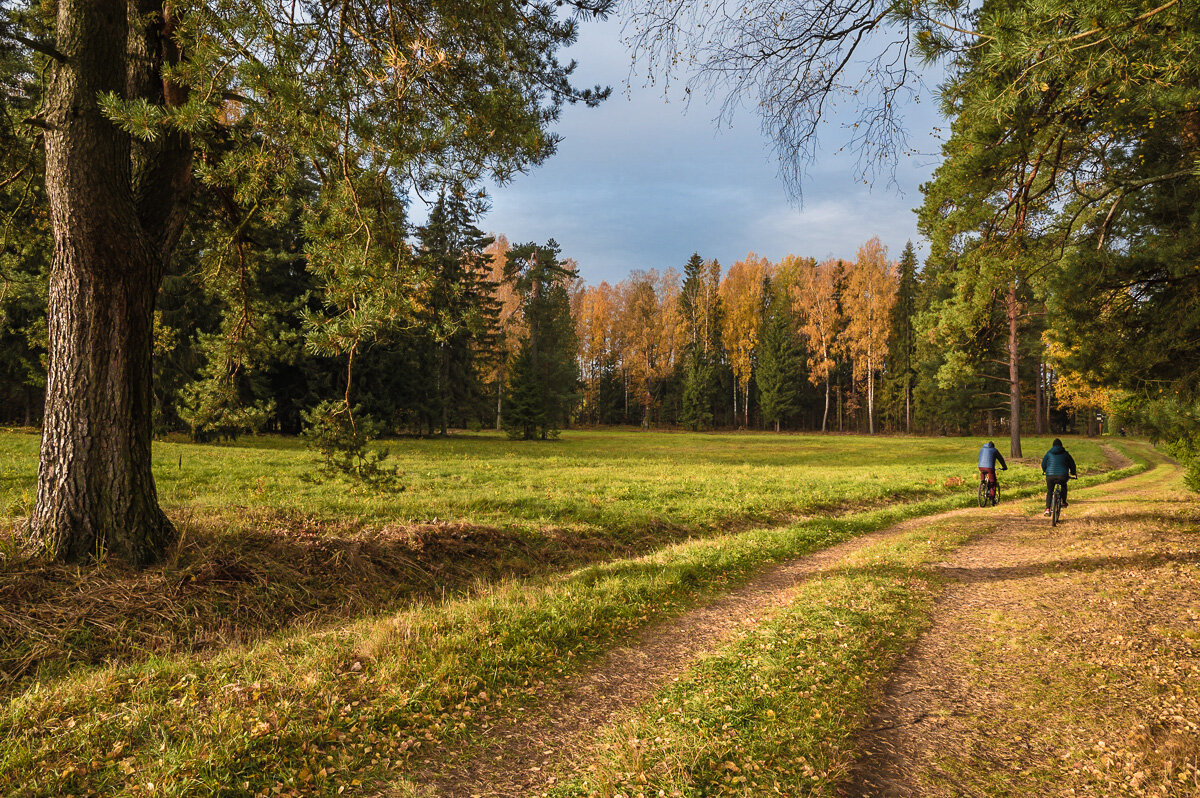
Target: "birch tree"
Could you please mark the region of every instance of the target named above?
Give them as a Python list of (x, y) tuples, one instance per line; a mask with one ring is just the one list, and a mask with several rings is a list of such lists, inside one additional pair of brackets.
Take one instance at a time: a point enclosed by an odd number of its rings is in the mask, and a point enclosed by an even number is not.
[(896, 264), (886, 261), (887, 251), (877, 236), (858, 248), (857, 256), (847, 273), (843, 306), (846, 317), (845, 334), (845, 348), (852, 360), (854, 379), (866, 387), (869, 432), (874, 435), (874, 405), (876, 376), (886, 362), (892, 310), (896, 302), (897, 284)]

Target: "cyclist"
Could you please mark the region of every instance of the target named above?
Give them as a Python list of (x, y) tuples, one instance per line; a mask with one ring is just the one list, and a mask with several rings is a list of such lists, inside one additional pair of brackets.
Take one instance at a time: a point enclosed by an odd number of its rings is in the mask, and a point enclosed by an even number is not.
[(1047, 490), (1045, 516), (1051, 515), (1051, 504), (1054, 486), (1059, 483), (1062, 487), (1062, 507), (1067, 507), (1067, 484), (1070, 477), (1077, 476), (1076, 464), (1072, 457), (1063, 446), (1060, 439), (1055, 438), (1049, 451), (1044, 455), (1041, 466), (1042, 470), (1045, 475)]
[(1003, 470), (1007, 470), (1007, 466), (1002, 456), (992, 441), (988, 441), (980, 450), (978, 461), (978, 466), (981, 476), (981, 480), (986, 477), (989, 485), (989, 498), (994, 498), (998, 482), (995, 467), (997, 460)]

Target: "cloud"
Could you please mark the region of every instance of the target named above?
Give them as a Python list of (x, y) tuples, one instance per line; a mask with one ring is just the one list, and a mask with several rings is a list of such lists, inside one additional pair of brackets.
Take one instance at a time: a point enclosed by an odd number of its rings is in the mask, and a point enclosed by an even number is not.
[[(719, 129), (713, 124), (719, 106), (697, 99), (685, 110), (682, 103), (665, 103), (660, 89), (633, 87), (617, 92), (598, 109), (569, 106), (555, 130), (564, 137), (557, 154), (541, 167), (502, 186), (491, 186), (492, 209), (479, 226), (518, 242), (557, 239), (565, 256), (575, 258), (586, 281), (619, 281), (635, 269), (681, 267), (694, 250), (727, 266), (752, 250), (775, 261), (787, 254), (849, 258), (870, 236), (879, 235), (895, 258), (908, 239), (917, 240), (913, 207), (920, 203), (919, 184), (931, 176), (937, 140), (923, 133), (913, 138), (926, 154), (897, 164), (895, 188), (856, 181), (854, 157), (836, 154), (842, 133), (834, 126), (824, 132), (822, 158), (810, 168), (803, 207), (791, 203), (779, 179), (775, 157), (756, 120), (744, 112), (735, 116), (732, 128)], [(580, 62), (576, 83), (619, 85), (628, 75), (629, 58), (617, 39), (619, 26), (611, 22), (585, 25), (570, 55)], [(932, 128), (937, 119), (928, 104), (915, 109), (914, 130)]]

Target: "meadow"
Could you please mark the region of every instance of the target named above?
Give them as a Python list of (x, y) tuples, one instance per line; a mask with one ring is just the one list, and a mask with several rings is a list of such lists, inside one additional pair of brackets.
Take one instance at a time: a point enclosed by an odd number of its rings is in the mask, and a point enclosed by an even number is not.
[[(260, 524), (271, 518), (299, 518), (376, 525), (451, 522), (536, 532), (552, 527), (577, 531), (601, 530), (619, 537), (649, 526), (711, 530), (731, 524), (763, 523), (931, 497), (960, 488), (955, 478), (975, 483), (975, 455), (982, 441), (971, 438), (868, 437), (841, 435), (701, 434), (628, 431), (566, 431), (560, 440), (548, 443), (511, 441), (501, 435), (484, 433), (429, 440), (408, 439), (388, 441), (389, 463), (400, 469), (403, 490), (383, 492), (352, 488), (338, 481), (310, 483), (304, 477), (315, 472), (315, 458), (297, 439), (278, 437), (245, 438), (225, 445), (155, 442), (155, 472), (161, 503), (178, 519), (200, 518), (234, 527)], [(0, 518), (27, 515), (34, 499), (37, 436), (0, 432)], [(1073, 454), (1083, 470), (1102, 469), (1105, 459), (1096, 443), (1084, 440), (1072, 443)], [(1001, 477), (1009, 484), (1025, 484), (1038, 479), (1036, 471), (1015, 469)], [(1049, 441), (1027, 437), (1025, 447), (1034, 466)]]
[[(30, 794), (336, 794), (400, 775), (412, 757), (443, 741), (477, 733), (479, 717), (501, 702), (520, 702), (530, 686), (580, 667), (630, 631), (695, 604), (771, 564), (910, 517), (969, 503), (974, 498), (976, 439), (568, 431), (554, 444), (517, 443), (489, 435), (389, 442), (393, 461), (403, 472), (404, 491), (379, 493), (337, 482), (313, 483), (314, 456), (288, 439), (259, 438), (222, 446), (156, 443), (157, 480), (164, 505), (183, 531), (183, 544), (164, 565), (142, 572), (51, 565), (26, 559), (15, 542), (20, 516), (28, 510), (35, 471), (36, 438), (25, 433), (0, 433), (0, 507), (7, 515), (8, 539), (0, 549), (0, 689), (8, 703), (0, 719), (0, 793), (21, 786)], [(1036, 459), (1030, 457), (1003, 476), (1010, 495), (1036, 492), (1041, 481)], [(1083, 474), (1099, 480), (1108, 462), (1096, 441), (1068, 441)], [(1049, 441), (1026, 439), (1027, 451), (1041, 455)]]

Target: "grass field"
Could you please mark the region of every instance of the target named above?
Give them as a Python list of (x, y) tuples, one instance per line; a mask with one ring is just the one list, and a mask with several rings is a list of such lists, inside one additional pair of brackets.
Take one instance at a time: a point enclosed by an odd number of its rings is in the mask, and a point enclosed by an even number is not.
[[(414, 524), (436, 520), (532, 530), (553, 526), (576, 530), (603, 529), (616, 536), (650, 525), (715, 529), (733, 523), (764, 522), (934, 496), (961, 489), (953, 478), (975, 482), (974, 458), (981, 441), (971, 438), (871, 438), (856, 436), (652, 433), (632, 431), (569, 431), (552, 443), (515, 442), (494, 434), (455, 436), (447, 439), (393, 441), (387, 446), (403, 477), (404, 491), (384, 493), (348, 489), (343, 483), (307, 483), (302, 476), (313, 471), (314, 457), (294, 439), (273, 437), (245, 439), (229, 445), (154, 444), (155, 471), (161, 502), (179, 518), (198, 516), (232, 525), (257, 524), (272, 516), (381, 524)], [(0, 432), (0, 516), (26, 515), (33, 502), (37, 436)], [(1105, 459), (1095, 442), (1079, 440), (1071, 448), (1083, 471), (1101, 469)], [(1038, 480), (1037, 471), (1015, 469), (1003, 477), (1014, 485)], [(1025, 451), (1040, 458), (1049, 440), (1026, 438)]]
[[(406, 491), (387, 495), (304, 481), (313, 457), (290, 440), (258, 439), (222, 447), (159, 443), (155, 451), (161, 499), (184, 533), (184, 544), (165, 566), (134, 574), (115, 567), (72, 568), (25, 560), (10, 540), (33, 492), (36, 437), (0, 432), (0, 509), (7, 508), (10, 541), (0, 548), (0, 688), (7, 701), (0, 721), (0, 793), (170, 795), (357, 794), (361, 785), (396, 772), (415, 751), (474, 731), (478, 717), (499, 702), (519, 701), (530, 684), (580, 667), (628, 631), (694, 604), (763, 567), (898, 520), (968, 502), (974, 494), (976, 440), (835, 436), (707, 435), (569, 431), (555, 444), (525, 444), (490, 436), (392, 443), (393, 458), (405, 475)], [(1068, 441), (1084, 475), (1106, 467), (1103, 452), (1094, 441)], [(1041, 475), (1033, 458), (1004, 475), (1011, 492), (1036, 490)], [(1026, 451), (1040, 455), (1049, 441), (1026, 440)]]

